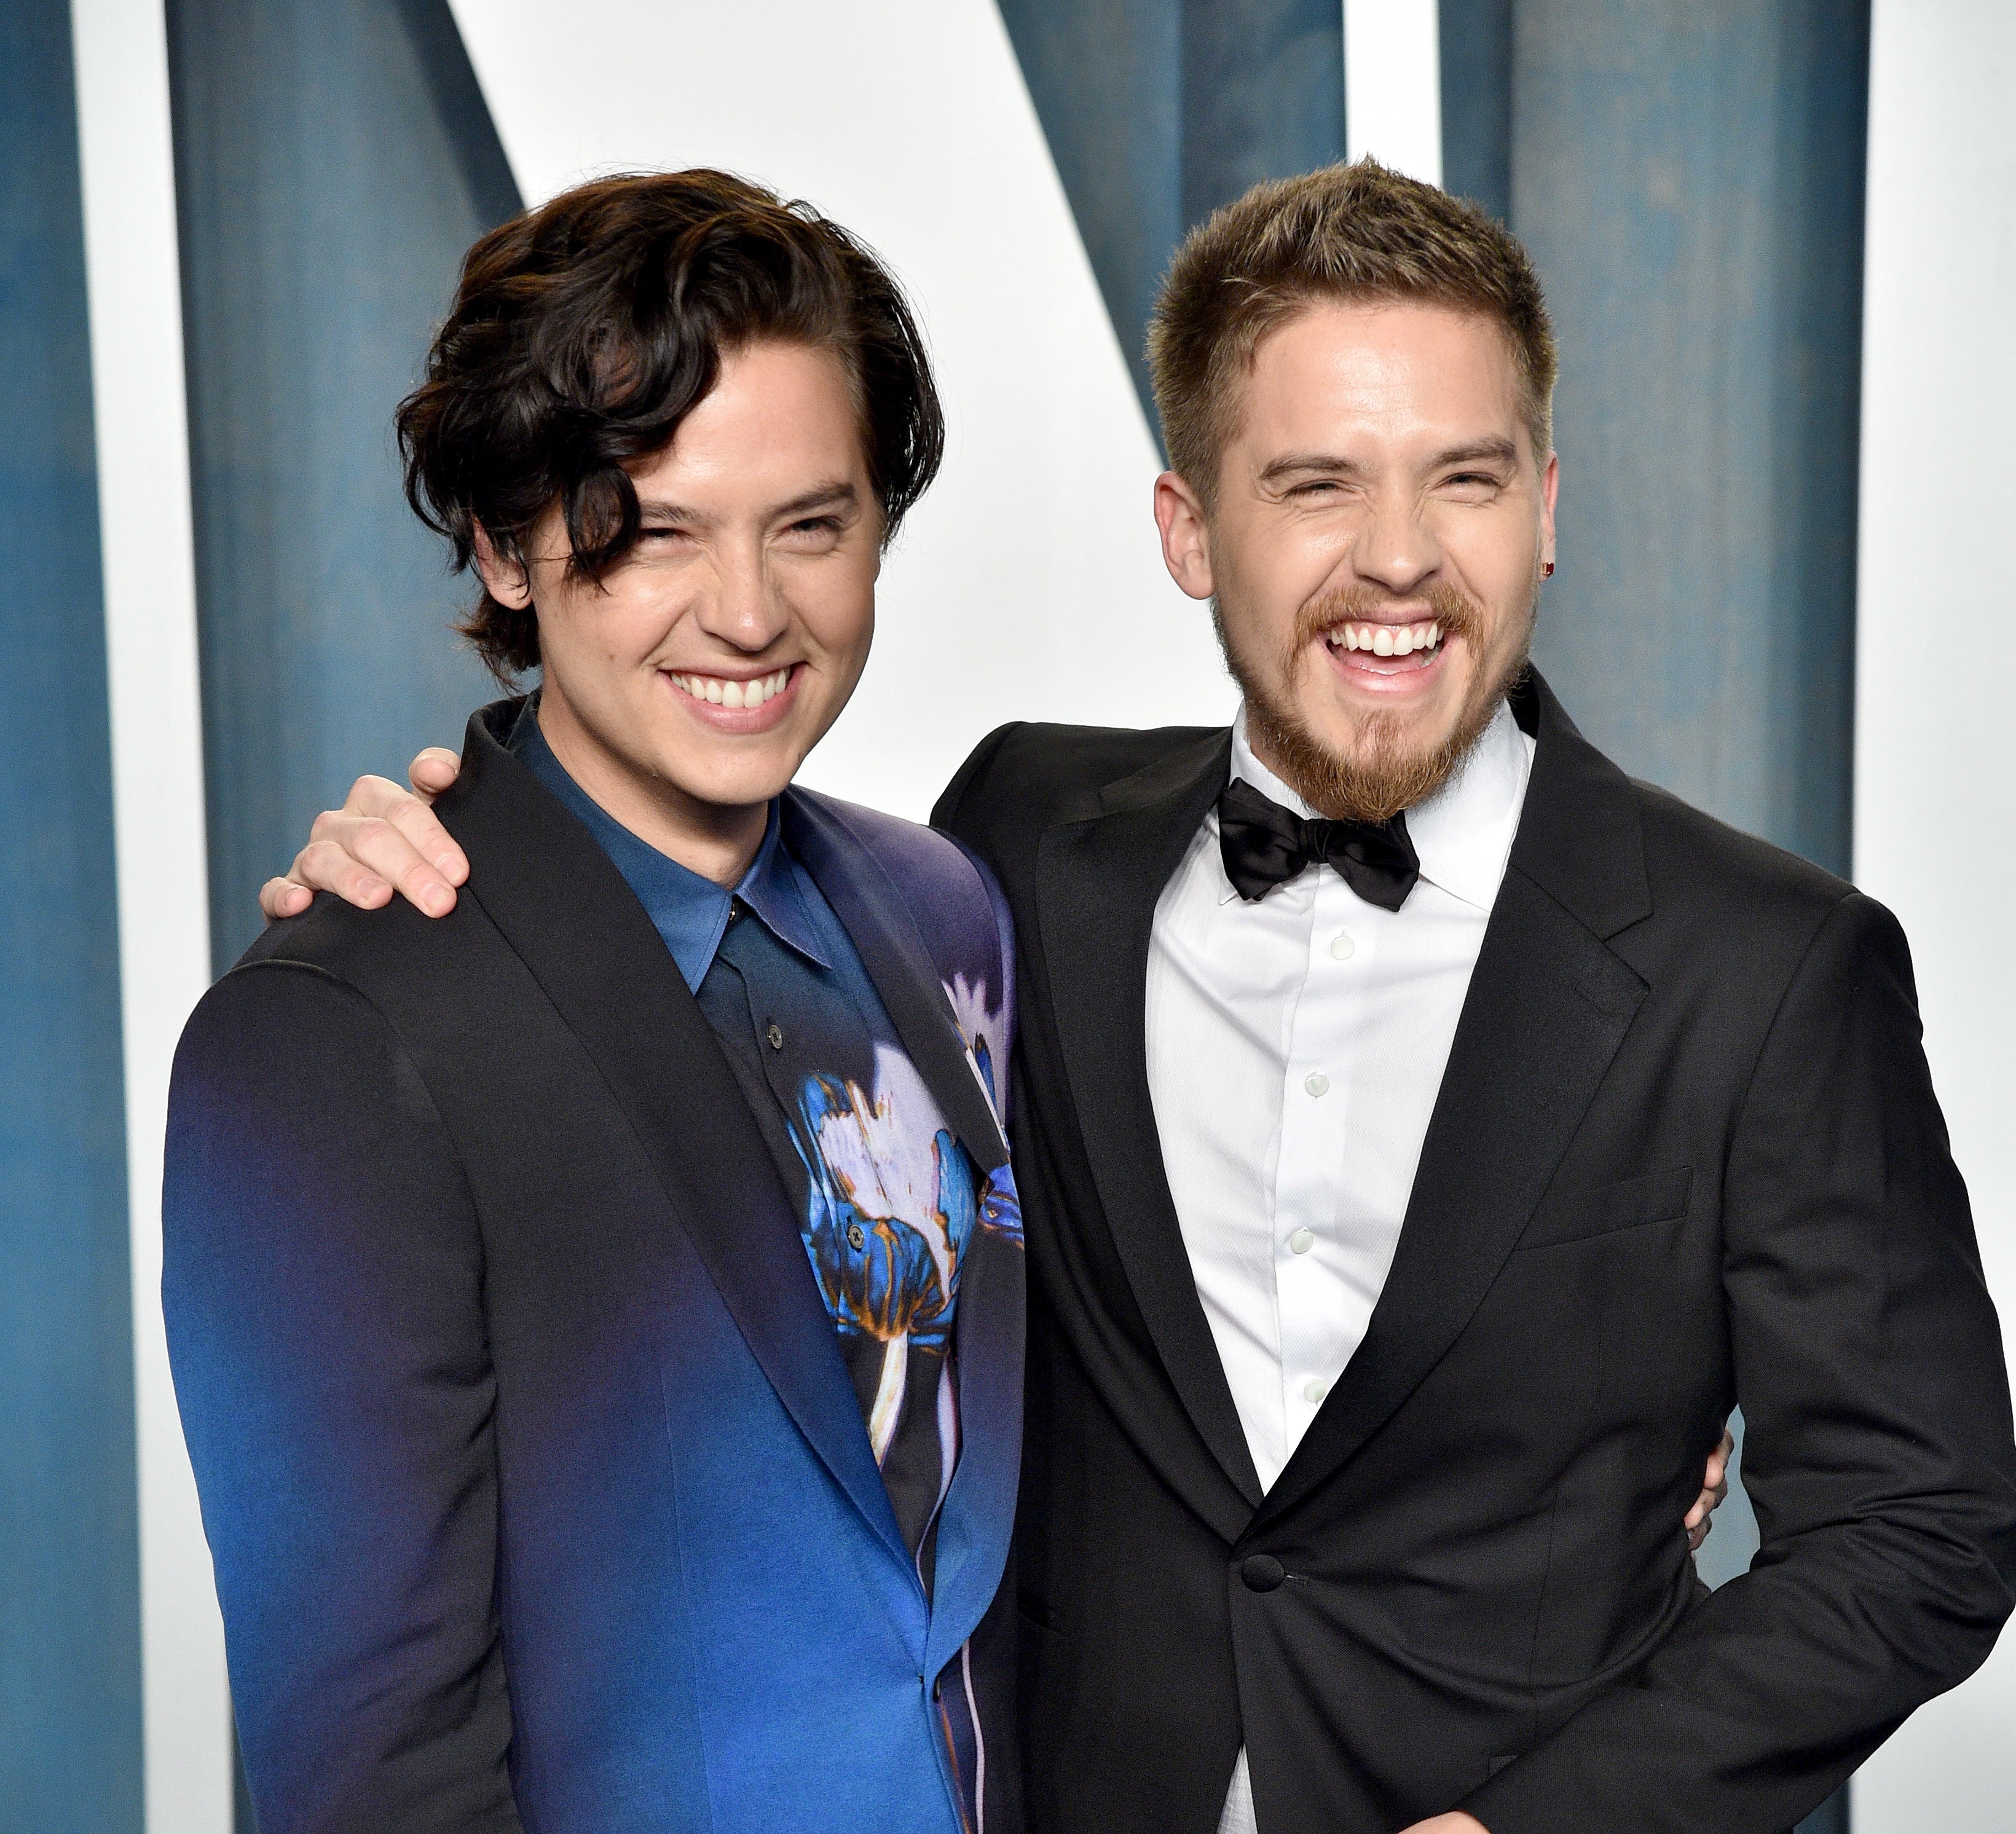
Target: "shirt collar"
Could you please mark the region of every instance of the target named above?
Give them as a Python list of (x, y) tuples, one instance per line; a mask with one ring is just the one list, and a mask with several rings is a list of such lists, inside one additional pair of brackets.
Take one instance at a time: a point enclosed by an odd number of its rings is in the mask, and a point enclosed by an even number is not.
[[(1421, 876), (1442, 890), (1484, 912), (1491, 909), (1503, 876), (1523, 804), (1535, 743), (1519, 729), (1509, 705), (1503, 702), (1456, 774), (1434, 795), (1406, 811), (1406, 826), (1420, 863)], [(1230, 774), (1305, 819), (1316, 811), (1253, 753), (1248, 741), (1246, 712), (1243, 705), (1233, 726)]]
[(554, 754), (538, 725), (536, 694), (527, 699), (511, 732), (508, 746), (534, 775), (584, 823), (639, 897), (689, 988), (697, 992), (715, 959), (736, 900), (740, 900), (780, 940), (822, 969), (831, 966), (809, 915), (799, 865), (782, 842), (778, 803), (770, 804), (765, 835), (754, 859), (733, 892), (668, 857), (619, 823), (581, 789)]

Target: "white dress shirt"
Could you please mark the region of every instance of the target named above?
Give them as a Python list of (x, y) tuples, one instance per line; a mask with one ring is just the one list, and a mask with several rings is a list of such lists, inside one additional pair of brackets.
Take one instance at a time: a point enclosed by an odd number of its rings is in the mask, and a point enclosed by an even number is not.
[[(1262, 1485), (1271, 1488), (1363, 1338), (1391, 1266), (1430, 1118), (1523, 804), (1534, 746), (1503, 705), (1458, 775), (1406, 816), (1421, 877), (1398, 913), (1366, 903), (1328, 865), (1315, 865), (1253, 904), (1242, 901), (1224, 873), (1214, 809), (1157, 901), (1147, 983), (1146, 1040), (1150, 1088), (1170, 1188), (1194, 1278)], [(1313, 811), (1251, 752), (1243, 710), (1234, 729), (1230, 771), (1298, 815)], [(1245, 1753), (1241, 1750), (1220, 1834), (1253, 1834), (1255, 1825)]]

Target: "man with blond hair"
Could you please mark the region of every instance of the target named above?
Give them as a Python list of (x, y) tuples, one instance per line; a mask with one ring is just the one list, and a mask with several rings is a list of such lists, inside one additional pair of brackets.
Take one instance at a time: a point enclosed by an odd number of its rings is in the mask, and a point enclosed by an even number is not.
[[(2016, 1584), (2016, 1455), (1998, 1327), (1921, 1050), (1907, 950), (1894, 919), (1851, 886), (1627, 778), (1584, 739), (1527, 659), (1543, 579), (1555, 569), (1554, 342), (1536, 276), (1517, 242), (1472, 207), (1366, 162), (1258, 188), (1191, 235), (1154, 315), (1150, 351), (1171, 462), (1154, 500), (1168, 570), (1212, 612), (1244, 703), (1229, 730), (1006, 727), (982, 742), (940, 802), (936, 820), (992, 866), (1012, 907), (1021, 952), (1013, 1142), (1031, 1266), (1028, 1422), (1016, 1567), (1028, 1800), (1035, 1829), (1411, 1834), (1777, 1834), (1819, 1803), (1918, 1704), (1970, 1674), (1991, 1649)], [(461, 873), (417, 800), (364, 785), (295, 871), (359, 898), (364, 870), (438, 904)], [(1701, 1454), (1740, 1401), (1762, 1548), (1749, 1573), (1708, 1595), (1679, 1528)]]

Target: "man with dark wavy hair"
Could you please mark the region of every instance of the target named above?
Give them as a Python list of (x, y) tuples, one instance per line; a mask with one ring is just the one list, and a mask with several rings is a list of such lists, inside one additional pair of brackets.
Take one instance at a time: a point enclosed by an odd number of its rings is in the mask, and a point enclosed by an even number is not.
[[(1777, 1834), (1819, 1803), (1909, 1712), (1984, 1659), (2016, 1587), (2016, 1456), (1999, 1329), (1920, 1044), (1907, 950), (1894, 919), (1848, 885), (1629, 779), (1586, 743), (1527, 660), (1543, 581), (1555, 568), (1554, 343), (1536, 277), (1517, 241), (1471, 207), (1366, 162), (1258, 188), (1195, 232), (1177, 256), (1156, 312), (1150, 354), (1172, 466), (1155, 486), (1165, 563), (1185, 591), (1210, 603), (1244, 705), (1230, 730), (1006, 728), (981, 742), (936, 811), (1004, 884), (1022, 946), (1014, 1124), (1032, 1264), (1028, 1427), (1016, 1565), (1030, 1819), (1045, 1834)], [(449, 895), (421, 804), (365, 782), (295, 870), (353, 895)], [(1680, 1527), (1701, 1452), (1740, 1401), (1762, 1548), (1749, 1573), (1708, 1596)]]
[(562, 196), (480, 241), (399, 427), (412, 503), (483, 582), (469, 634), (500, 674), (538, 667), (541, 686), (473, 716), (459, 785), (435, 811), (479, 881), (441, 922), (329, 901), (269, 930), (200, 1004), (178, 1053), (167, 1145), (164, 1295), (175, 1379), (223, 1606), (239, 1743), (263, 1834), (950, 1834), (1017, 1817), (1007, 1666), (982, 1635), (1010, 1545), (1022, 1387), (1022, 1239), (1003, 1134), (1012, 958), (988, 876), (943, 836), (794, 788), (791, 777), (848, 700), (868, 655), (882, 548), (938, 464), (940, 408), (913, 319), (890, 275), (838, 226), (742, 181), (707, 171), (603, 181)]

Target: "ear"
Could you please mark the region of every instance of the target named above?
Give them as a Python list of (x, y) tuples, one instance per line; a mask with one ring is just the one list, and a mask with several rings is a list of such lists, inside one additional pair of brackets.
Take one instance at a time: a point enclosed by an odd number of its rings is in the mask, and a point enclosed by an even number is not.
[(1559, 478), (1559, 454), (1551, 452), (1543, 474), (1543, 504), (1540, 560), (1543, 566), (1551, 566), (1556, 559), (1555, 509)]
[(1208, 523), (1204, 507), (1195, 491), (1179, 474), (1172, 471), (1160, 474), (1154, 486), (1154, 509), (1165, 564), (1172, 579), (1187, 595), (1199, 600), (1209, 599), (1215, 589), (1209, 549)]
[(474, 527), (475, 564), (478, 574), (491, 597), (509, 609), (521, 610), (531, 606), (532, 594), (528, 571), (522, 562), (509, 562), (499, 556), (486, 530), (479, 522)]

